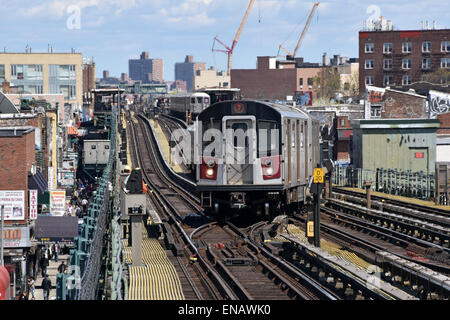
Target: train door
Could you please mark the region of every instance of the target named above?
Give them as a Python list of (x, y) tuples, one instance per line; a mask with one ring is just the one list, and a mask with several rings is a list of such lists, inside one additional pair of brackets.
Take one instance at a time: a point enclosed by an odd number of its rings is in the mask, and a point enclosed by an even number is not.
[(256, 119), (252, 115), (251, 117), (224, 117), (223, 122), (223, 131), (225, 134), (224, 148), (225, 147), (225, 177), (226, 184), (232, 185), (253, 184), (253, 165), (256, 158), (256, 132), (255, 127)]

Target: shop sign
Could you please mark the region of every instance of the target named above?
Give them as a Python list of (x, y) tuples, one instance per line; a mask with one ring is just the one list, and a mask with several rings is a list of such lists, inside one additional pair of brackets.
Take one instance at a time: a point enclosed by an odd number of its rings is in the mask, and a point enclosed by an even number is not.
[(3, 204), (4, 208), (4, 221), (21, 220), (25, 220), (25, 192), (22, 190), (0, 190), (0, 208)]

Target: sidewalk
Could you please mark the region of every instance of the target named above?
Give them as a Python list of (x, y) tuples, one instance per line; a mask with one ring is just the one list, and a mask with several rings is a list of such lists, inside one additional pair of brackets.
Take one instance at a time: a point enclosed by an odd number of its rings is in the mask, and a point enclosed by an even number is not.
[[(59, 259), (56, 263), (53, 258), (49, 263), (49, 265), (47, 268), (47, 273), (51, 281), (52, 287), (51, 292), (50, 290), (49, 300), (56, 300), (56, 276), (58, 273), (57, 269), (63, 260), (66, 266), (69, 266), (69, 261), (70, 255), (59, 255)], [(41, 270), (37, 275), (37, 279), (35, 281), (35, 300), (44, 300), (42, 287), (41, 286), (43, 278)], [(31, 292), (29, 298), (31, 300)]]

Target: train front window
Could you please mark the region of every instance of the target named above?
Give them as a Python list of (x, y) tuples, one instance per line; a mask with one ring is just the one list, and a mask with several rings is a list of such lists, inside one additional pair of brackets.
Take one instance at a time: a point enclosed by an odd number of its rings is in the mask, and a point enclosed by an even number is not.
[(242, 139), (237, 139), (240, 138), (245, 137), (244, 140), (244, 147), (248, 147), (248, 140), (247, 133), (248, 127), (247, 123), (240, 123), (236, 122), (232, 124), (231, 128), (233, 132), (234, 140), (234, 147), (243, 147), (241, 140)]
[(210, 121), (206, 121), (202, 123), (202, 132), (203, 136), (202, 143), (202, 155), (205, 157), (221, 157), (221, 120), (216, 120), (210, 119)]
[(197, 97), (197, 103), (200, 104), (202, 103), (202, 97)]
[(209, 98), (206, 98), (205, 96), (204, 100), (204, 104), (208, 104), (209, 102)]
[(195, 97), (192, 97), (191, 100), (191, 104), (195, 104)]
[(273, 121), (268, 121), (258, 120), (258, 158), (269, 156), (279, 155), (279, 133), (278, 124)]

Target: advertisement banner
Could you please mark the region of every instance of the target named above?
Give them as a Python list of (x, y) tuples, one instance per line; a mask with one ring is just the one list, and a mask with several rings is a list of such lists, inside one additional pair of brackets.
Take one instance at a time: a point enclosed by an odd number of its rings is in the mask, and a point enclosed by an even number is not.
[(25, 220), (25, 192), (22, 190), (18, 190), (8, 191), (2, 190), (0, 193), (0, 206), (4, 205), (4, 221), (11, 220)]
[(50, 191), (50, 214), (53, 216), (64, 216), (65, 212), (65, 198), (66, 192), (61, 190), (52, 190), (54, 191)]
[(31, 247), (30, 235), (30, 231), (29, 227), (5, 227), (3, 231), (3, 242), (5, 248), (14, 248)]
[(50, 190), (55, 188), (54, 181), (54, 174), (53, 167), (48, 167), (48, 189)]
[(59, 174), (59, 184), (62, 186), (73, 186), (75, 182), (75, 173), (71, 171), (60, 171)]
[(29, 219), (31, 220), (35, 220), (37, 219), (38, 209), (38, 190), (29, 190)]

